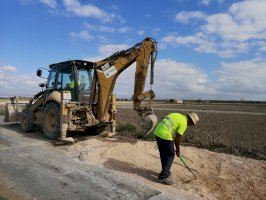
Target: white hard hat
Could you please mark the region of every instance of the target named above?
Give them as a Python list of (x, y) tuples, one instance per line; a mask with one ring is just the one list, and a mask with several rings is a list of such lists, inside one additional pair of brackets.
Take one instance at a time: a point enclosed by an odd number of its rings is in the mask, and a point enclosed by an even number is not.
[(188, 112), (187, 115), (191, 120), (192, 121), (194, 125), (199, 121), (199, 117), (196, 113), (192, 112)]

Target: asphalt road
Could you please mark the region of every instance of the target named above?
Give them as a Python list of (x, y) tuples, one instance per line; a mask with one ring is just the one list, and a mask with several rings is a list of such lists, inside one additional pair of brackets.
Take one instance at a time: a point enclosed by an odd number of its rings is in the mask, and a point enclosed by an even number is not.
[(68, 157), (67, 153), (60, 147), (56, 147), (48, 141), (43, 138), (42, 135), (34, 133), (23, 133), (18, 130), (18, 125), (5, 125), (0, 122), (0, 198), (15, 199), (80, 199), (167, 199), (168, 197), (161, 193), (141, 183), (122, 176), (118, 176), (117, 172), (111, 171), (99, 166), (86, 164)]

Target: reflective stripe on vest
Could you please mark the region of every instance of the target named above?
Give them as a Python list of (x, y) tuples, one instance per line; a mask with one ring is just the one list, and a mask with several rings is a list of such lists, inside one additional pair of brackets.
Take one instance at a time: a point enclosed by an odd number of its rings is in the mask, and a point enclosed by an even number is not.
[(168, 120), (167, 121), (170, 123), (168, 124), (167, 124), (163, 121), (161, 121), (162, 124), (170, 131), (171, 131), (173, 136), (175, 137), (176, 135), (175, 130), (173, 130), (174, 126), (175, 126), (173, 121), (172, 120), (169, 116), (165, 116), (164, 118)]

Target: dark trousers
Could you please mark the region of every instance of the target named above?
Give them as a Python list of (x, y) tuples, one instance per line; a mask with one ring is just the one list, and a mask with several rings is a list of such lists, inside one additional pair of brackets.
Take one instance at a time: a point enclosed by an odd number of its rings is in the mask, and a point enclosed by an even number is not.
[(159, 149), (161, 162), (162, 168), (162, 170), (159, 176), (159, 178), (166, 178), (168, 177), (170, 173), (170, 169), (174, 159), (175, 155), (175, 153), (174, 142), (172, 141), (162, 139), (156, 136), (157, 144)]

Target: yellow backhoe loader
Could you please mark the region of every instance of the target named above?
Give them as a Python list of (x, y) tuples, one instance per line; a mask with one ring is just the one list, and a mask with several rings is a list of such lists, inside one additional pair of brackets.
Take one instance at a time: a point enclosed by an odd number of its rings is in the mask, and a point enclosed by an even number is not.
[[(121, 72), (136, 62), (135, 82), (133, 99), (134, 105), (134, 110), (146, 121), (152, 122), (151, 128), (147, 133), (148, 135), (157, 123), (157, 119), (153, 112), (151, 106), (151, 102), (155, 95), (152, 90), (144, 92), (145, 81), (147, 77), (148, 68), (150, 65), (151, 77), (150, 83), (153, 84), (154, 63), (156, 59), (157, 52), (157, 48), (155, 40), (151, 38), (147, 38), (128, 49), (117, 52), (101, 61), (95, 62), (91, 62), (80, 60), (73, 60), (49, 65), (49, 75), (46, 84), (42, 83), (39, 85), (45, 89), (37, 94), (25, 105), (23, 110), (21, 111), (22, 104), (20, 104), (13, 98), (11, 103), (7, 103), (5, 120), (6, 122), (19, 121), (22, 131), (33, 131), (35, 126), (41, 126), (45, 137), (49, 139), (56, 139), (67, 140), (69, 131), (84, 131), (91, 130), (100, 132), (107, 126), (111, 126), (111, 132), (116, 132), (116, 97), (113, 91), (117, 78)], [(37, 76), (42, 77), (42, 69), (37, 69)]]

